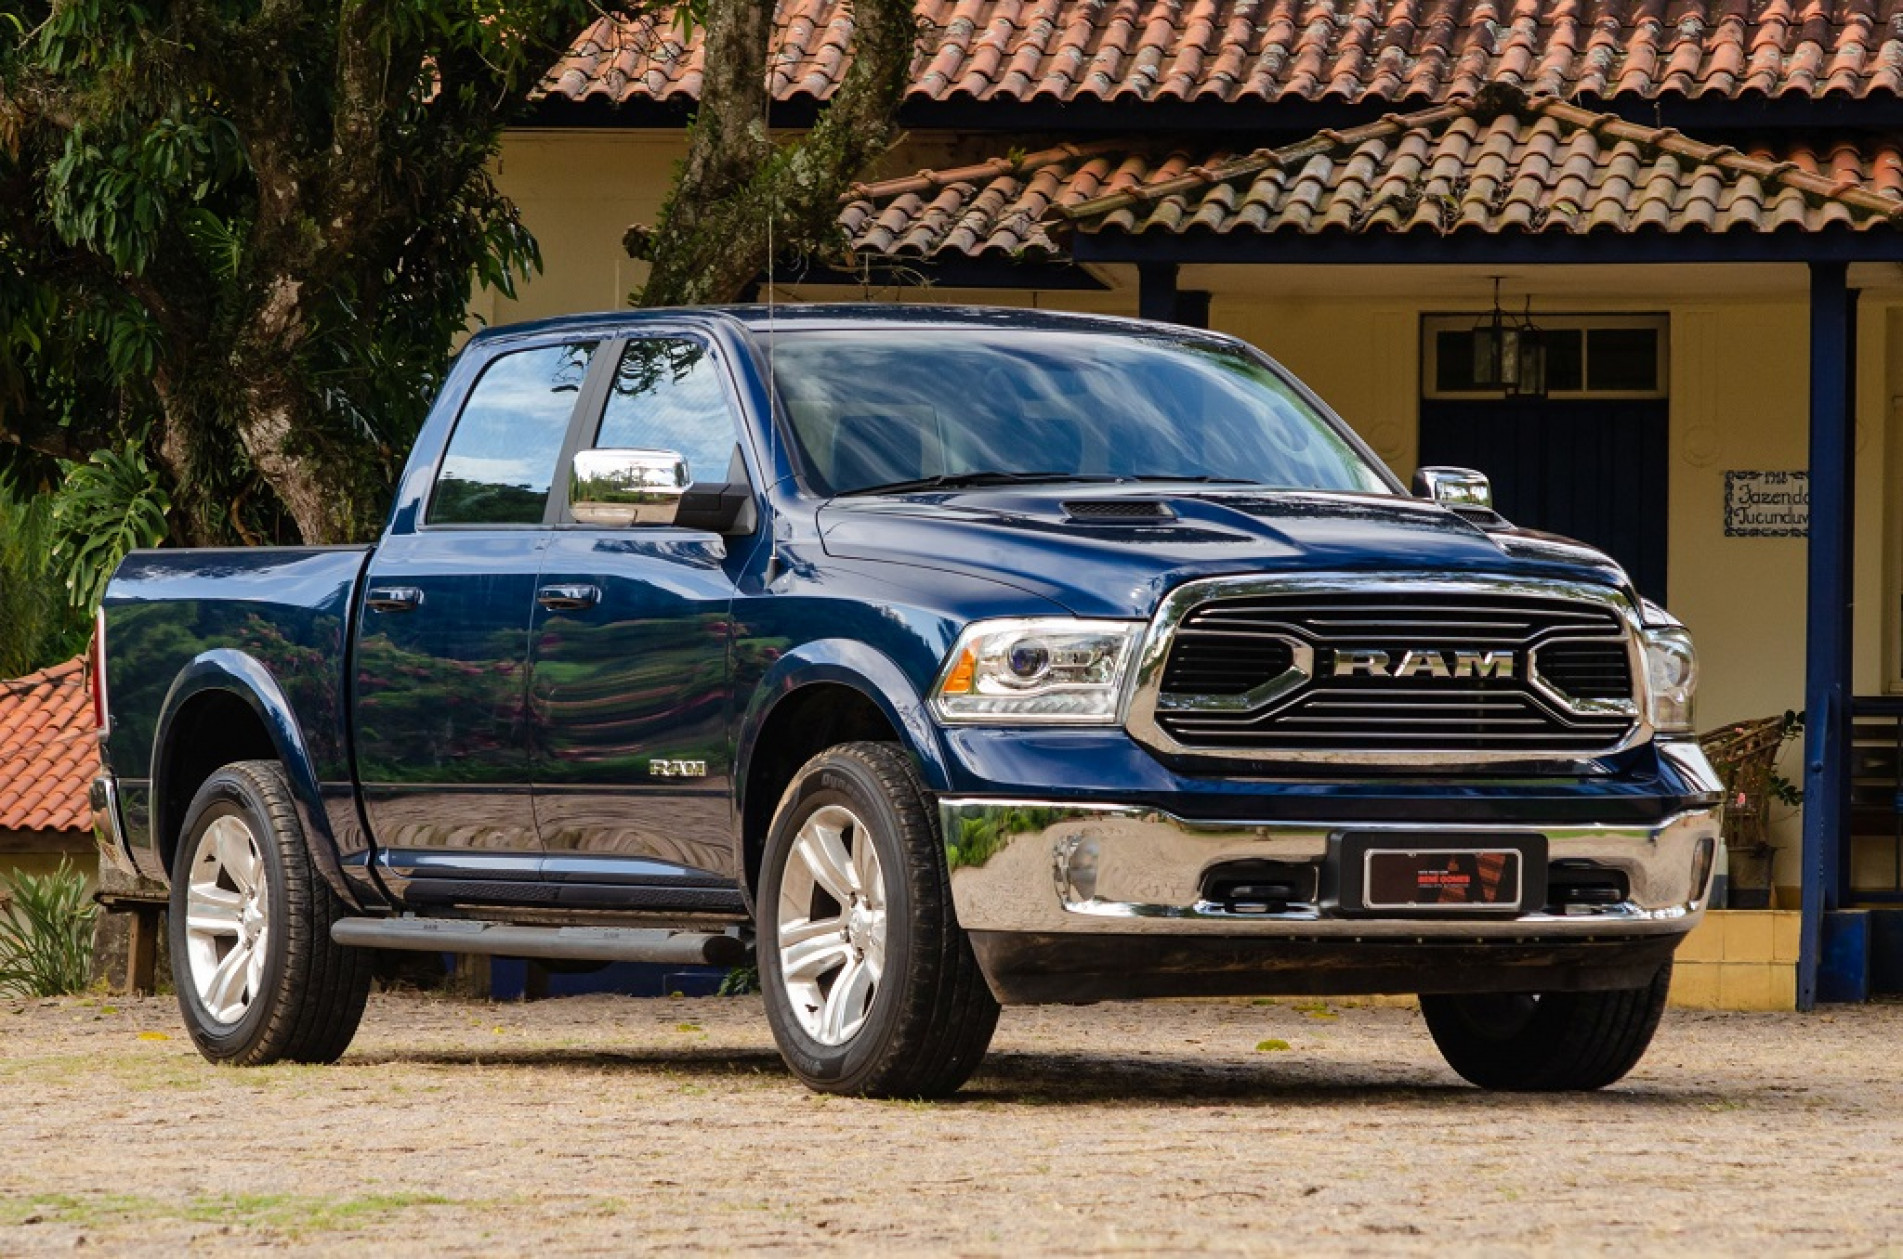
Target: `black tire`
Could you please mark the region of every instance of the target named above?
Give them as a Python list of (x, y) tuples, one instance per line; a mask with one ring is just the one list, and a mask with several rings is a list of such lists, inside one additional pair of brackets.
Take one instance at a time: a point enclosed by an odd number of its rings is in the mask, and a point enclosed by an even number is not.
[[(331, 924), (348, 912), (314, 867), (283, 768), (269, 760), (228, 764), (209, 777), (191, 801), (174, 861), (169, 918), (169, 938), (178, 1001), (188, 1032), (203, 1055), (213, 1062), (252, 1067), (280, 1061), (328, 1063), (343, 1055), (361, 1021), (371, 984), (374, 952), (337, 946), (330, 937)], [(244, 983), (232, 1005), (242, 1012), (221, 1020), (201, 998), (195, 964), (202, 966), (217, 949), (216, 939), (195, 949), (187, 934), (190, 885), (202, 838), (220, 819), (242, 822), (266, 893), (265, 909), (246, 920), (263, 924), (256, 981)], [(246, 893), (224, 873), (219, 878), (241, 902)], [(236, 933), (221, 956), (228, 959), (244, 936)]]
[[(938, 1098), (956, 1091), (982, 1063), (1000, 1012), (964, 933), (957, 924), (935, 808), (907, 754), (894, 745), (861, 741), (835, 747), (807, 762), (782, 797), (766, 840), (760, 884), (759, 972), (770, 1024), (787, 1067), (816, 1091), (888, 1098)], [(779, 950), (780, 903), (800, 831), (821, 809), (844, 808), (865, 824), (842, 836), (848, 846), (870, 841), (878, 859), (884, 891), (884, 968), (857, 1031), (839, 1044), (826, 1044), (808, 1032), (795, 1008)]]
[(1420, 1002), (1425, 1021), (1447, 1063), (1462, 1077), (1481, 1088), (1505, 1091), (1555, 1092), (1600, 1090), (1625, 1076), (1645, 1054), (1659, 1023), (1670, 986), (1672, 967), (1667, 961), (1647, 985), (1633, 989), (1532, 994), (1421, 995)]

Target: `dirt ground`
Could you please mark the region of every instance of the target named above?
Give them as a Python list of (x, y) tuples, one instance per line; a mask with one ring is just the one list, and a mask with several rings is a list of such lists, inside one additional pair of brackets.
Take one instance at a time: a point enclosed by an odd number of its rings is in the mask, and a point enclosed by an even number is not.
[(0, 1254), (306, 1251), (398, 1254), (699, 1252), (1056, 1253), (1570, 1251), (1903, 1254), (1903, 1005), (1846, 1008), (1814, 1017), (1673, 1012), (1639, 1070), (1605, 1094), (1557, 1098), (1483, 1095), (1446, 1070), (1413, 1009), (1305, 1002), (1119, 1005), (1006, 1011), (986, 1069), (953, 1102), (871, 1103), (810, 1095), (781, 1070), (757, 998), (644, 1000), (592, 997), (500, 1006), (378, 995), (350, 1054), (335, 1068), (213, 1069), (191, 1050), (169, 998), (115, 1003), (79, 999), (0, 1007)]

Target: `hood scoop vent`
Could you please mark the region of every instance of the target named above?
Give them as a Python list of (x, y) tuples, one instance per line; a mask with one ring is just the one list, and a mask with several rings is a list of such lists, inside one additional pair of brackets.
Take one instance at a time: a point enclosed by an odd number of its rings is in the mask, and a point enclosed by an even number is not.
[(1177, 514), (1164, 502), (1152, 499), (1114, 499), (1076, 500), (1063, 502), (1061, 506), (1070, 520), (1085, 523), (1121, 523), (1174, 520)]

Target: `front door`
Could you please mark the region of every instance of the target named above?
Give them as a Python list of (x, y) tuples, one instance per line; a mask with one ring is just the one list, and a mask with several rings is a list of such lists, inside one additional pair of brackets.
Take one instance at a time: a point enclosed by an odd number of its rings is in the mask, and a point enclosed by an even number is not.
[[(737, 560), (717, 533), (672, 526), (593, 527), (570, 523), (556, 530), (543, 563), (534, 618), (530, 701), (536, 733), (535, 812), (546, 854), (546, 878), (729, 889), (737, 874), (731, 779), (729, 648)], [(731, 394), (710, 345), (692, 336), (635, 337), (621, 346), (599, 425), (583, 427), (581, 447), (668, 450), (684, 456), (696, 482), (743, 480)]]
[(1668, 524), (1669, 403), (1664, 399), (1427, 399), (1422, 402), (1419, 463), (1468, 467), (1486, 473), (1492, 481), (1496, 508), (1513, 524), (1572, 537), (1607, 552), (1624, 567), (1643, 596), (1665, 603)]
[(484, 369), (457, 420), (421, 527), (389, 536), (370, 564), (353, 674), (357, 767), (370, 826), (387, 865), (400, 875), (448, 874), (534, 881), (540, 852), (530, 796), (530, 735), (526, 699), (531, 612), (545, 545), (551, 485), (594, 347), (590, 344), (555, 344), (505, 353)]

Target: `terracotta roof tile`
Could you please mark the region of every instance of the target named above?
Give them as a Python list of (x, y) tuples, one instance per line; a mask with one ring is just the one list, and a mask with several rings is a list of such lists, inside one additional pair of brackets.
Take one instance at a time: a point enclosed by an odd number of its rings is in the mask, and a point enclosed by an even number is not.
[(1545, 232), (1556, 233), (1816, 230), (1835, 225), (1861, 229), (1884, 223), (1903, 230), (1903, 143), (1849, 144), (1746, 153), (1563, 103), (1494, 89), (1479, 101), (1454, 102), (1271, 149), (1237, 152), (1110, 141), (1060, 147), (1010, 159), (856, 187), (840, 217), (857, 251), (869, 254), (1055, 256), (1066, 230), (1145, 232)]
[(92, 826), (87, 793), (99, 763), (84, 659), (78, 659), (13, 681), (0, 681), (0, 830), (31, 831), (86, 831)]
[[(1111, 99), (1431, 101), (1476, 94), (1489, 83), (1505, 82), (1533, 94), (1571, 97), (1893, 95), (1903, 90), (1903, 0), (1586, 0), (1087, 0), (918, 0), (923, 34), (909, 99)], [(702, 82), (700, 31), (685, 41), (669, 17), (602, 18), (583, 33), (541, 86), (544, 93), (576, 99), (691, 101)], [(849, 0), (778, 0), (778, 35), (770, 64), (774, 91), (783, 99), (830, 97), (844, 75), (852, 25)]]

